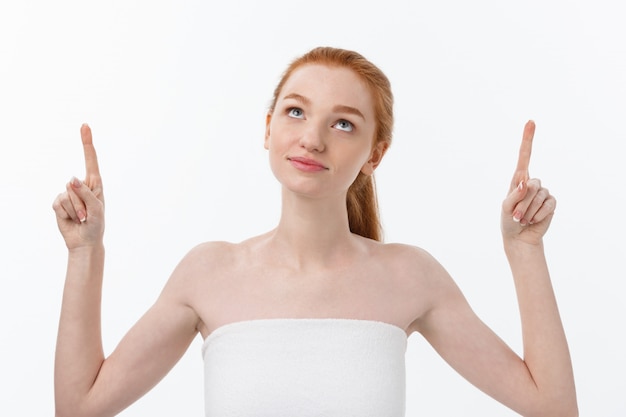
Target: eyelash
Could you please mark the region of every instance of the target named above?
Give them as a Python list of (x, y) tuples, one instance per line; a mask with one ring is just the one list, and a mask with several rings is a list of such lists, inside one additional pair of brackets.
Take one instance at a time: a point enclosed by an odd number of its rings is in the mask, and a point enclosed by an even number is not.
[[(286, 109), (286, 114), (291, 117), (300, 118), (300, 116), (304, 113), (302, 109), (298, 107), (290, 107)], [(353, 123), (348, 120), (344, 119), (340, 119), (332, 126), (336, 126), (340, 123), (345, 123), (349, 125), (349, 130), (340, 129), (338, 130), (350, 132), (354, 131), (355, 127)], [(294, 116), (292, 113), (295, 111), (301, 112), (299, 116)]]

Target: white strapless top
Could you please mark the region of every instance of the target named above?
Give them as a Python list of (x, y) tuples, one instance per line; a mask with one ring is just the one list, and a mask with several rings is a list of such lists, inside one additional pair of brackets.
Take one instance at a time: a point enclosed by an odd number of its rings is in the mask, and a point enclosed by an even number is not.
[(205, 339), (202, 347), (205, 387), (205, 417), (352, 417), (403, 417), (405, 413), (405, 358), (407, 339), (405, 331), (394, 325), (376, 321), (344, 319), (263, 319), (231, 323), (218, 328)]

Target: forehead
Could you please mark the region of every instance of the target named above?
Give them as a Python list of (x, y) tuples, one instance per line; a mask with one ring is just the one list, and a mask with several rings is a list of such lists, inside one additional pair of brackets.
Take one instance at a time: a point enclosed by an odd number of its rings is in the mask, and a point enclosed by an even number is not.
[(355, 107), (365, 113), (373, 114), (374, 110), (372, 96), (369, 88), (359, 75), (349, 68), (316, 64), (306, 64), (294, 70), (285, 83), (279, 95), (279, 100), (290, 94), (297, 93), (317, 102), (328, 104), (329, 106), (340, 105)]

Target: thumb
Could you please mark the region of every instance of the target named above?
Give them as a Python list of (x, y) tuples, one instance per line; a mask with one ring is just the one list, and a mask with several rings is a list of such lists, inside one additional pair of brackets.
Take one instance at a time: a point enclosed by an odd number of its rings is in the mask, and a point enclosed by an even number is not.
[[(525, 181), (521, 180), (516, 187), (512, 189), (505, 199), (502, 206), (504, 213), (513, 217), (514, 211), (518, 203), (523, 200), (527, 193), (528, 188)], [(518, 221), (521, 219), (513, 219)]]
[(94, 214), (102, 211), (103, 203), (90, 188), (82, 181), (74, 176), (71, 181), (71, 185), (72, 189), (76, 194), (84, 203), (88, 213), (90, 214)]

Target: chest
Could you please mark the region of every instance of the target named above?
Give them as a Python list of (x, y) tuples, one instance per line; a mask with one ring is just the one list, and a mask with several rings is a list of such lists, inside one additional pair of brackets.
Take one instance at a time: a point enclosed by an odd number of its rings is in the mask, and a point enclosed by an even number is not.
[(339, 318), (382, 321), (406, 329), (419, 313), (419, 295), (392, 269), (370, 264), (362, 264), (339, 268), (333, 268), (304, 272), (266, 265), (241, 265), (222, 272), (220, 276), (205, 280), (195, 295), (194, 305), (205, 325), (204, 333), (209, 334), (212, 330), (229, 323), (247, 320), (278, 318)]

